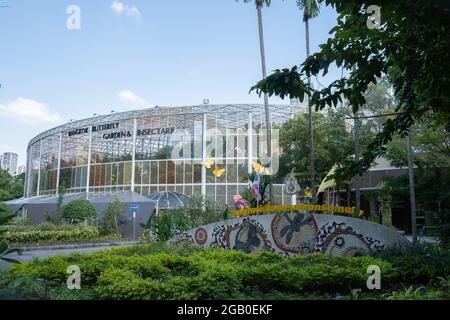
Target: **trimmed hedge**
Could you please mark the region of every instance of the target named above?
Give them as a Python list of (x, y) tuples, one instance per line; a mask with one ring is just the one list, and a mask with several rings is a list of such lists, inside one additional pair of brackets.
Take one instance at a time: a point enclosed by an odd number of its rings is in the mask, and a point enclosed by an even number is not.
[(92, 219), (96, 217), (96, 211), (94, 205), (86, 199), (78, 199), (73, 201), (72, 201), (63, 207), (63, 218), (70, 222), (74, 222), (76, 223), (88, 219)]
[(322, 254), (284, 258), (274, 253), (264, 253), (252, 255), (230, 250), (212, 249), (201, 250), (187, 247), (168, 247), (158, 244), (155, 249), (153, 245), (114, 249), (86, 255), (76, 254), (69, 256), (58, 256), (43, 260), (38, 260), (11, 267), (10, 271), (14, 276), (25, 275), (52, 281), (59, 284), (65, 283), (67, 277), (66, 270), (69, 265), (78, 265), (82, 273), (82, 282), (86, 289), (92, 289), (100, 299), (146, 300), (151, 299), (214, 299), (251, 298), (257, 295), (288, 296), (299, 297), (309, 292), (330, 293), (349, 292), (350, 288), (366, 288), (367, 267), (374, 264), (380, 266), (383, 276), (383, 286), (387, 286), (398, 279), (398, 273), (389, 262), (371, 257), (348, 258), (327, 256)]
[(20, 244), (33, 243), (47, 243), (70, 242), (88, 241), (92, 239), (101, 236), (97, 228), (88, 226), (80, 226), (78, 227), (62, 230), (39, 230), (17, 231), (7, 231), (0, 234), (0, 242), (4, 242)]

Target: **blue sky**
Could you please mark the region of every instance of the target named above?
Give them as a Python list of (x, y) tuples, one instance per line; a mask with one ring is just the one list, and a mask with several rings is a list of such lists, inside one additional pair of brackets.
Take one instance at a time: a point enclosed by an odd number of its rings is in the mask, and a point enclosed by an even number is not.
[[(10, 6), (0, 10), (0, 131), (0, 152), (11, 151), (19, 153), (19, 164), (24, 164), (27, 143), (36, 134), (70, 120), (90, 117), (94, 113), (102, 114), (139, 108), (149, 105), (169, 106), (199, 104), (207, 97), (211, 103), (257, 103), (262, 101), (255, 93), (249, 94), (249, 88), (261, 79), (261, 71), (257, 22), (257, 13), (253, 4), (237, 3), (233, 0), (119, 0), (113, 6), (114, 0), (0, 0), (0, 5)], [(304, 28), (301, 14), (293, 0), (274, 0), (271, 7), (263, 11), (267, 64), (268, 71), (298, 64), (305, 59)], [(327, 40), (329, 31), (336, 21), (336, 14), (331, 8), (322, 7), (321, 16), (311, 21), (311, 35), (312, 51), (317, 51), (319, 44)], [(66, 12), (69, 5), (78, 5), (81, 10), (81, 30), (68, 30), (65, 23), (69, 16)], [(341, 75), (335, 70), (322, 83)], [(271, 103), (288, 103), (273, 97)]]

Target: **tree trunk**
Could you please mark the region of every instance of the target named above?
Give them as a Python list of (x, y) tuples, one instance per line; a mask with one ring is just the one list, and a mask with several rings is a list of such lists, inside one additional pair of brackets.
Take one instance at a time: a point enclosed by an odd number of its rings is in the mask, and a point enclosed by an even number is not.
[[(316, 177), (315, 170), (315, 155), (314, 140), (313, 121), (312, 117), (313, 117), (312, 107), (310, 103), (310, 96), (308, 93), (307, 97), (308, 109), (308, 124), (310, 139), (310, 162), (309, 167), (311, 183), (312, 196), (315, 198), (315, 181)], [(306, 49), (307, 59), (310, 55), (310, 50), (309, 27), (309, 20), (306, 16), (305, 23), (306, 45)], [(311, 87), (311, 79), (308, 75), (308, 86)]]
[[(360, 122), (358, 116), (358, 112), (354, 112), (354, 128), (355, 150), (355, 160), (357, 163), (360, 159)], [(358, 215), (360, 211), (360, 187), (361, 177), (358, 173), (355, 178), (355, 211)]]
[(413, 242), (417, 242), (417, 234), (416, 215), (416, 211), (415, 188), (414, 180), (413, 165), (413, 159), (411, 143), (410, 132), (406, 137), (408, 168), (409, 182), (410, 194), (411, 217), (412, 238)]
[[(265, 79), (267, 75), (266, 66), (265, 54), (264, 41), (263, 24), (262, 19), (262, 2), (258, 1), (257, 0), (258, 23), (259, 30), (260, 50), (261, 57), (262, 73), (263, 79)], [(264, 94), (265, 119), (266, 124), (267, 136), (267, 152), (270, 162), (272, 162), (271, 129), (269, 103), (267, 94)], [(272, 186), (270, 183), (268, 192), (269, 196), (269, 200), (272, 196)]]

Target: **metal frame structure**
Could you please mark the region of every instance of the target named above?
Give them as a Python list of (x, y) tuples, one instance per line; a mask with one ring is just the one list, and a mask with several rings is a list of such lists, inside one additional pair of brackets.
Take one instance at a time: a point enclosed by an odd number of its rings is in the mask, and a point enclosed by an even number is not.
[[(176, 191), (189, 195), (199, 193), (217, 201), (230, 202), (231, 193), (237, 194), (248, 183), (239, 180), (239, 176), (251, 171), (251, 164), (261, 153), (261, 148), (254, 144), (261, 139), (251, 134), (249, 128), (265, 130), (264, 105), (254, 104), (211, 105), (206, 104), (186, 107), (158, 107), (99, 116), (68, 123), (41, 133), (30, 141), (27, 151), (28, 156), (25, 189), (26, 198), (56, 194), (59, 186), (64, 182), (68, 193), (100, 193), (131, 190), (145, 195), (162, 191)], [(221, 160), (226, 169), (231, 169), (223, 178), (212, 177), (201, 163), (205, 161), (207, 156), (207, 149), (210, 145), (211, 130), (231, 132), (238, 129), (245, 133), (244, 142), (240, 142), (233, 134), (227, 135), (226, 148), (237, 140), (236, 147), (244, 150), (245, 156), (239, 157), (237, 153), (230, 156), (226, 154)], [(290, 119), (293, 113), (292, 105), (270, 105), (272, 126), (278, 126)], [(143, 137), (137, 135), (137, 131), (144, 128), (164, 128), (171, 127), (189, 132), (190, 137), (177, 133), (170, 135), (161, 134)], [(193, 142), (191, 154), (175, 159), (161, 153), (182, 143), (190, 138)], [(127, 137), (115, 139), (105, 139), (103, 134), (114, 131), (129, 132)], [(92, 128), (109, 124), (115, 127), (99, 131)], [(238, 165), (240, 160), (245, 166), (245, 170)], [(82, 133), (72, 133), (82, 128)], [(284, 202), (280, 186), (281, 202)], [(216, 141), (215, 149), (221, 148)]]

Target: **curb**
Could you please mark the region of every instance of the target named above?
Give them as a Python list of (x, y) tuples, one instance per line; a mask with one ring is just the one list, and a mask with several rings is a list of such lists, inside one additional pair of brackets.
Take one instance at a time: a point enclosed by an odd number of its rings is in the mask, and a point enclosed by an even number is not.
[(98, 243), (91, 243), (79, 244), (57, 245), (42, 245), (17, 247), (19, 249), (23, 251), (27, 251), (50, 250), (54, 250), (73, 249), (94, 248), (109, 247), (130, 246), (142, 243), (138, 241), (132, 241), (130, 242), (120, 242)]

